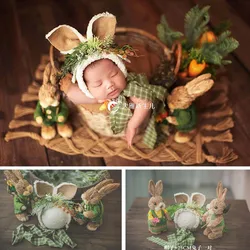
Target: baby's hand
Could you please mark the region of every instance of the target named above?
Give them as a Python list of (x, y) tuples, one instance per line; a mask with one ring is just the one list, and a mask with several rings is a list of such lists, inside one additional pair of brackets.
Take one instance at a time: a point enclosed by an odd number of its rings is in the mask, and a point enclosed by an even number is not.
[(125, 139), (126, 139), (128, 146), (129, 147), (131, 147), (133, 139), (136, 133), (137, 129), (137, 128), (134, 127), (132, 123), (128, 123), (128, 125), (126, 129)]

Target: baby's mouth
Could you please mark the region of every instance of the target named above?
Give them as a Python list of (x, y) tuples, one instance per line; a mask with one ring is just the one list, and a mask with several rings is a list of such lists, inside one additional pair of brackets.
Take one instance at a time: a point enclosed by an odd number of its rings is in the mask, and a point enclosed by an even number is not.
[(118, 89), (117, 89), (115, 90), (114, 90), (108, 94), (108, 96), (112, 97), (118, 93)]

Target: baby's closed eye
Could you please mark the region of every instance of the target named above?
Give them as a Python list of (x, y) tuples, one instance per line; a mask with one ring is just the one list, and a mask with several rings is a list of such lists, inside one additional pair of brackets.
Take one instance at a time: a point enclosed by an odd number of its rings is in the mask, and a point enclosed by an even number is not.
[(96, 88), (101, 86), (102, 84), (102, 82), (100, 81), (92, 83), (91, 82), (91, 87)]
[(116, 76), (118, 73), (118, 71), (115, 71), (117, 72), (113, 72), (111, 75), (111, 78)]

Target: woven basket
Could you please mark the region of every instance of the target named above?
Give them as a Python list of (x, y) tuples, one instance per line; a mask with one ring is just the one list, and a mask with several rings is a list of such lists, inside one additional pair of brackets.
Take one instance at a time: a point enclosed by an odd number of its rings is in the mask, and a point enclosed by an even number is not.
[[(167, 48), (159, 39), (151, 34), (140, 29), (132, 28), (118, 27), (116, 30), (116, 35), (115, 42), (118, 44), (128, 44), (132, 45), (136, 49), (138, 49), (140, 54), (140, 48), (146, 48), (148, 53), (154, 55), (154, 59), (156, 62), (152, 65), (151, 75), (147, 71), (147, 75), (150, 79), (152, 73), (154, 73), (155, 69), (163, 58), (175, 64), (172, 70), (173, 70), (175, 75), (177, 74), (180, 66), (181, 54), (181, 46), (179, 42), (175, 43), (171, 49)], [(77, 106), (79, 112), (82, 116), (83, 121), (94, 131), (104, 136), (115, 137), (119, 137), (124, 136), (125, 130), (115, 135), (111, 129), (108, 111), (99, 111), (101, 104), (82, 104)], [(133, 64), (127, 63), (126, 66), (129, 72), (130, 71), (138, 73), (145, 73), (139, 70), (137, 65), (142, 65), (145, 59), (145, 55), (137, 58), (133, 58)], [(57, 60), (56, 56), (54, 56), (53, 48), (51, 45), (50, 54), (50, 60), (52, 65), (54, 65), (54, 60)], [(172, 58), (174, 54), (176, 58)], [(176, 51), (178, 53), (173, 53)]]

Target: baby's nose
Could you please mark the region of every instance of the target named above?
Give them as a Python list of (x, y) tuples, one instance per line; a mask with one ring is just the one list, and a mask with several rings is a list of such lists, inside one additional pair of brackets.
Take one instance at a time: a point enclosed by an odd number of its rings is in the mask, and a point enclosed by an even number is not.
[(106, 82), (106, 88), (109, 89), (113, 88), (114, 86), (113, 82), (108, 80)]

